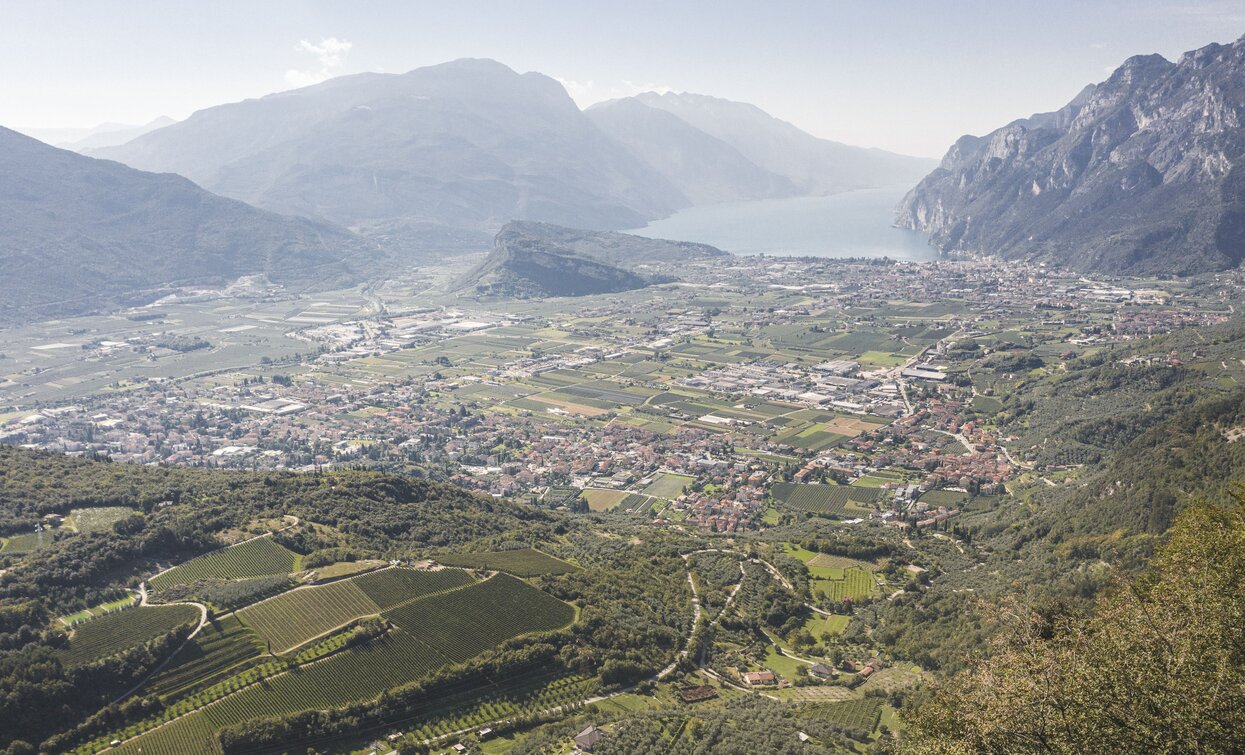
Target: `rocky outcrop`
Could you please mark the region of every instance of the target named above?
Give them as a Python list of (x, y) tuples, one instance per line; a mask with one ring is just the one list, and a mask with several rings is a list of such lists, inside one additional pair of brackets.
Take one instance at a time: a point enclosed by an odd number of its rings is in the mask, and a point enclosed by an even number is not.
[(1131, 57), (1104, 82), (1088, 87), (1061, 110), (1016, 121), (983, 137), (964, 136), (954, 144), (941, 164), (906, 196), (897, 211), (897, 225), (929, 234), (931, 244), (946, 252), (962, 252), (1054, 263), (1084, 271), (1126, 274), (1188, 274), (1236, 267), (1245, 253), (1245, 41), (1211, 46), (1187, 53), (1175, 64), (1157, 55)]

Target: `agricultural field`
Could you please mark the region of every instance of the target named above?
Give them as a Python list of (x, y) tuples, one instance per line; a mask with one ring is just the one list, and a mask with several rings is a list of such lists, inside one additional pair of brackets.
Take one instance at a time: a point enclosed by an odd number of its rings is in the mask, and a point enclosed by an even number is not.
[(575, 615), (574, 608), (507, 574), (499, 574), (485, 581), (403, 605), (384, 614), (386, 618), (451, 662), (461, 662), (508, 638), (529, 632), (558, 629), (571, 623)]
[(404, 602), (468, 584), (473, 581), (467, 571), (448, 569), (433, 572), (394, 568), (355, 578), (292, 590), (248, 607), (238, 612), (239, 617), (256, 631), (263, 641), (270, 644), (272, 652), (281, 654), (359, 618), (380, 613), (386, 609)]
[(869, 562), (847, 557), (822, 553), (818, 553), (814, 557), (807, 561), (808, 567), (816, 567), (838, 569), (842, 570), (856, 567), (870, 570), (874, 570), (879, 567), (875, 564)]
[(673, 500), (683, 493), (695, 479), (690, 476), (661, 473), (642, 491), (643, 495), (669, 500)]
[(238, 614), (243, 621), (252, 627), (274, 652), (280, 654), (360, 617), (379, 613), (381, 609), (351, 580), (344, 580), (323, 585), (300, 588), (283, 593), (240, 610)]
[(124, 507), (73, 508), (66, 521), (66, 526), (84, 533), (110, 531), (114, 524), (135, 513), (136, 509)]
[(177, 652), (169, 664), (144, 688), (144, 692), (165, 696), (190, 685), (204, 685), (214, 683), (235, 666), (259, 656), (264, 646), (256, 632), (240, 620), (236, 614), (208, 623), (203, 630)]
[(555, 629), (570, 623), (574, 616), (574, 608), (513, 577), (498, 575), (487, 581), (417, 600), (385, 614), (398, 628), (369, 643), (266, 679), (262, 684), (252, 684), (228, 696), (141, 735), (124, 741), (115, 751), (127, 755), (150, 755), (219, 752), (213, 732), (245, 721), (313, 709), (326, 709), (369, 699), (455, 660), (464, 660), (514, 636), (528, 632)]
[(787, 483), (775, 483), (771, 488), (770, 492), (775, 501), (786, 507), (818, 515), (832, 517), (866, 515), (871, 509), (859, 504), (874, 499), (877, 494), (844, 485)]
[(161, 636), (181, 625), (199, 621), (199, 610), (192, 606), (179, 605), (175, 606), (144, 606), (115, 612), (79, 623), (73, 629), (68, 647), (61, 656), (65, 664), (72, 666), (88, 663), (116, 654)]
[(460, 569), (445, 569), (434, 571), (415, 570), (404, 568), (388, 568), (351, 579), (382, 611), (408, 601), (470, 584), (474, 581), (470, 574)]
[(521, 577), (531, 577), (549, 574), (562, 574), (575, 570), (574, 565), (533, 549), (455, 554), (436, 557), (437, 561), (445, 565), (506, 572)]
[(380, 560), (361, 560), (359, 561), (343, 561), (316, 567), (310, 570), (314, 574), (316, 582), (321, 582), (344, 578), (383, 567), (387, 562)]
[(129, 593), (126, 597), (88, 608), (59, 618), (60, 622), (67, 627), (71, 627), (84, 621), (111, 613), (130, 608), (138, 602), (138, 595)]
[(587, 503), (591, 511), (598, 512), (607, 511), (621, 504), (630, 494), (626, 491), (588, 488), (581, 492), (581, 496)]
[(45, 531), (24, 533), (5, 538), (0, 546), (0, 553), (11, 554), (29, 553), (44, 548), (52, 547), (55, 540), (53, 530), (43, 530)]
[(819, 578), (815, 577), (811, 580), (810, 587), (814, 596), (834, 601), (841, 601), (845, 599), (857, 600), (872, 595), (877, 584), (873, 576), (869, 571), (859, 568), (851, 568), (842, 571), (842, 578)]
[(808, 712), (811, 717), (833, 722), (846, 728), (864, 732), (872, 732), (878, 726), (884, 699), (877, 697), (865, 697), (816, 707)]
[(206, 554), (161, 573), (150, 580), (151, 587), (159, 590), (200, 579), (240, 579), (297, 572), (301, 557), (276, 543), (270, 537), (260, 537), (245, 542)]
[(816, 639), (821, 639), (824, 634), (834, 637), (841, 635), (850, 621), (850, 616), (837, 614), (828, 616), (823, 614), (813, 612), (804, 623), (801, 631), (806, 631)]
[(778, 690), (772, 693), (781, 699), (790, 702), (817, 703), (835, 703), (854, 699), (856, 695), (846, 687), (834, 685), (820, 685), (816, 686), (795, 687), (787, 689)]
[(862, 692), (879, 691), (889, 694), (921, 683), (929, 675), (913, 663), (903, 663), (877, 671), (859, 688)]
[(962, 491), (944, 490), (932, 490), (920, 495), (919, 502), (927, 504), (931, 506), (946, 506), (950, 508), (958, 507), (968, 499), (968, 494)]

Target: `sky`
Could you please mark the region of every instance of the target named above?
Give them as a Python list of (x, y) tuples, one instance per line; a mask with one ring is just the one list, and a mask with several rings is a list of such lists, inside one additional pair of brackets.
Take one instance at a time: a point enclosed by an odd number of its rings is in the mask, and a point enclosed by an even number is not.
[(54, 0), (0, 0), (0, 125), (16, 128), (89, 127), (103, 122), (144, 123), (164, 114), (180, 119), (199, 109), (314, 83), (332, 76), (369, 71), (395, 73), (462, 57), (492, 57), (519, 71), (539, 71), (560, 80), (581, 106), (650, 89), (698, 92), (751, 103), (822, 138), (916, 155), (939, 157), (959, 135), (984, 133), (1022, 116), (1059, 108), (1089, 82), (1099, 81), (1131, 54), (1159, 53), (1173, 60), (1184, 51), (1245, 36), (1245, 0), (1128, 0), (1043, 0), (1039, 2), (944, 0), (810, 0), (802, 2), (539, 0), (345, 1), (299, 0), (113, 0), (107, 3)]

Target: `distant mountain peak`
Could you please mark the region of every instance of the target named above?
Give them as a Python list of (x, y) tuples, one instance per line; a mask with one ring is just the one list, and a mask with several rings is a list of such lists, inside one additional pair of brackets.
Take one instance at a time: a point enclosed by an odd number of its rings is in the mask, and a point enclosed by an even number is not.
[(1009, 258), (1049, 261), (1084, 270), (1123, 274), (1192, 273), (1235, 267), (1245, 258), (1245, 69), (1244, 39), (1229, 45), (1210, 45), (1185, 54), (1175, 64), (1158, 55), (1131, 56), (1103, 82), (1087, 87), (1063, 109), (1014, 122), (984, 136), (958, 139), (939, 167), (912, 190), (898, 208), (898, 225), (929, 233), (932, 244), (945, 251), (991, 254)]

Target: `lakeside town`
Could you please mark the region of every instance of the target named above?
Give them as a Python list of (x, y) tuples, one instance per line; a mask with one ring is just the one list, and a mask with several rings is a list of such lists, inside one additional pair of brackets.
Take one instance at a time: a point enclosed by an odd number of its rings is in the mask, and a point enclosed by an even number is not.
[[(951, 502), (1002, 493), (1007, 480), (1033, 467), (994, 421), (1015, 381), (1132, 340), (1226, 320), (1239, 282), (1234, 274), (1174, 287), (1161, 281), (1092, 280), (1028, 265), (976, 261), (906, 262), (740, 257), (731, 266), (692, 265), (682, 282), (621, 295), (545, 301), (496, 301), (438, 294), (420, 273), (378, 291), (384, 305), (361, 316), (358, 306), (322, 303), (277, 323), (304, 351), (275, 357), (256, 353), (251, 364), (182, 377), (143, 377), (139, 369), (105, 388), (58, 401), (23, 402), (23, 382), (44, 373), (44, 355), (71, 352), (74, 363), (102, 363), (131, 353), (149, 361), (217, 349), (216, 342), (255, 325), (179, 332), (168, 307), (211, 307), (229, 295), (199, 293), (129, 313), (147, 332), (117, 341), (68, 325), (63, 342), (4, 349), (0, 395), (0, 442), (130, 462), (249, 469), (317, 470), (338, 467), (397, 469), (445, 480), (491, 495), (527, 499), (542, 505), (616, 512), (725, 532), (762, 528), (787, 513), (832, 515), (849, 524), (930, 527), (956, 517), (955, 505), (931, 505), (930, 491), (952, 490)], [(777, 484), (842, 486), (857, 489), (847, 506), (807, 504), (773, 493)], [(282, 298), (280, 291), (248, 291), (248, 296)]]

